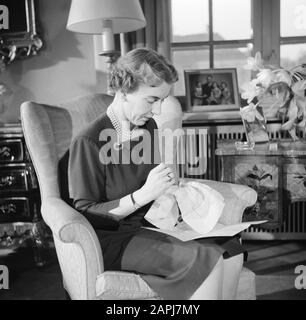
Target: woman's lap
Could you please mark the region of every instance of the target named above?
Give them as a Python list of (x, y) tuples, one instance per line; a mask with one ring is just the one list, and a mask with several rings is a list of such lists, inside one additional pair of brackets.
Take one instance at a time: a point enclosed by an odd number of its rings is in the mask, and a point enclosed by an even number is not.
[(226, 250), (224, 245), (228, 242), (224, 240), (219, 242), (214, 239), (202, 239), (193, 241), (183, 242), (173, 237), (161, 233), (146, 229), (141, 228), (137, 230), (131, 230), (117, 233), (113, 232), (107, 234), (102, 231), (98, 233), (101, 244), (105, 265), (105, 270), (118, 270), (134, 272), (139, 274), (148, 284), (153, 289), (162, 297), (166, 299), (188, 299), (211, 272), (220, 257)]
[(199, 258), (199, 251), (202, 251), (201, 255), (205, 255), (206, 261), (212, 261), (215, 256), (219, 257), (223, 253), (221, 248), (215, 244), (212, 240), (205, 243), (201, 244), (196, 241), (182, 242), (174, 237), (147, 229), (140, 229), (134, 237), (129, 242), (125, 249), (121, 263), (122, 270), (133, 270), (140, 273), (151, 274), (155, 274), (166, 277), (171, 275), (174, 272), (181, 269), (185, 269), (188, 264), (193, 263)]

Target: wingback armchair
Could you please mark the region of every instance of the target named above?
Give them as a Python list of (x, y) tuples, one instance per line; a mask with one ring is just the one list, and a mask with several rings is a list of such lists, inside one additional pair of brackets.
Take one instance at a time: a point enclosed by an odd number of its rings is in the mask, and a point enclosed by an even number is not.
[[(63, 285), (71, 299), (159, 299), (158, 295), (145, 283), (139, 275), (127, 272), (120, 272), (104, 271), (103, 258), (99, 241), (93, 228), (86, 218), (72, 207), (67, 200), (67, 194), (65, 194), (65, 182), (63, 178), (63, 172), (58, 168), (61, 162), (67, 155), (72, 138), (85, 126), (103, 112), (112, 101), (112, 97), (104, 94), (94, 94), (82, 97), (54, 106), (25, 101), (21, 106), (21, 119), (26, 143), (38, 177), (42, 203), (41, 212), (44, 220), (52, 231), (58, 259), (63, 279)], [(219, 182), (200, 180), (218, 190), (225, 199), (225, 205), (221, 220), (224, 224), (231, 224), (240, 222), (245, 208), (254, 204), (256, 200), (256, 193), (251, 189), (245, 186)], [(255, 299), (255, 275), (249, 270), (243, 268), (240, 276), (237, 299)]]

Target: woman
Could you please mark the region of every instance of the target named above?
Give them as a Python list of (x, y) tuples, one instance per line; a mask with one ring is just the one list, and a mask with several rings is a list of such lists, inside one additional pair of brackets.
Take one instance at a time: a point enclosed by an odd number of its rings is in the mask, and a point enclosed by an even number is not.
[(215, 80), (212, 85), (211, 95), (209, 99), (211, 105), (216, 105), (220, 104), (221, 98), (222, 93), (220, 88), (219, 87), (218, 83)]
[[(218, 299), (223, 292), (227, 298), (235, 289), (236, 281), (235, 277), (226, 276), (233, 266), (237, 269), (237, 277), (240, 272), (242, 263), (241, 254), (242, 250), (238, 240), (234, 239), (229, 241), (209, 239), (185, 242), (161, 233), (142, 228), (142, 226), (155, 227), (143, 218), (155, 199), (161, 195), (174, 189), (176, 184), (175, 173), (170, 167), (158, 162), (159, 156), (154, 130), (158, 128), (152, 116), (160, 114), (162, 102), (169, 96), (172, 84), (178, 79), (176, 70), (164, 57), (149, 49), (141, 48), (131, 51), (119, 59), (110, 76), (110, 85), (115, 93), (115, 98), (105, 113), (93, 122), (74, 139), (70, 147), (69, 172), (70, 195), (77, 210), (84, 214), (94, 227), (100, 241), (103, 254), (105, 270), (121, 270), (139, 273), (152, 289), (165, 299)], [(151, 139), (149, 149), (150, 161), (142, 162), (125, 160), (132, 159), (133, 153), (144, 132), (149, 132)], [(110, 230), (115, 219), (118, 223), (118, 229)], [(221, 283), (223, 271), (226, 280)], [(234, 255), (232, 259), (222, 259)], [(144, 155), (139, 152), (139, 157)]]
[(221, 82), (221, 89), (222, 93), (221, 104), (232, 104), (231, 95), (230, 91), (226, 82), (222, 81), (224, 82)]
[(202, 85), (201, 81), (197, 81), (195, 88), (194, 86), (193, 95), (193, 106), (199, 106), (203, 105), (203, 92)]

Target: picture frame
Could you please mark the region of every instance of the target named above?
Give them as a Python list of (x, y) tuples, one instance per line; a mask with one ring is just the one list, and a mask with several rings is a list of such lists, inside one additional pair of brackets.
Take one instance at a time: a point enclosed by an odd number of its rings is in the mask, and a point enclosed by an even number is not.
[(186, 91), (186, 112), (209, 112), (232, 111), (240, 111), (240, 102), (238, 86), (237, 73), (236, 68), (220, 68), (218, 69), (202, 69), (184, 70), (184, 74)]
[(2, 9), (6, 8), (2, 13), (7, 15), (5, 23), (2, 16), (2, 28), (0, 31), (0, 40), (1, 44), (0, 53), (0, 57), (5, 64), (9, 64), (14, 61), (36, 55), (43, 45), (43, 41), (37, 32), (37, 25), (36, 6), (37, 0), (1, 0)]

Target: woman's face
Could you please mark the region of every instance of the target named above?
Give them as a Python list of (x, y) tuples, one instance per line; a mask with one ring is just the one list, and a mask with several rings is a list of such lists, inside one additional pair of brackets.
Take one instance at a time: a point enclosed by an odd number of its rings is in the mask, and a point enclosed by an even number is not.
[(165, 98), (170, 94), (171, 85), (165, 82), (163, 82), (160, 86), (156, 87), (152, 87), (145, 85), (140, 85), (138, 89), (131, 93), (126, 94), (126, 98), (123, 105), (124, 113), (128, 121), (135, 125), (140, 126), (144, 125), (146, 121), (153, 117), (154, 114), (159, 114), (161, 110), (161, 104)]

